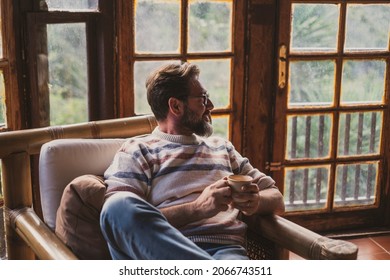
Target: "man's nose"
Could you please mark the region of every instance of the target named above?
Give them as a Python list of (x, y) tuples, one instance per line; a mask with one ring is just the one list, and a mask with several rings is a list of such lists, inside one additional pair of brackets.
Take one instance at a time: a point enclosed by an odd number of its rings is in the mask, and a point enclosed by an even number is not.
[(212, 101), (209, 99), (207, 99), (206, 107), (209, 111), (210, 110), (214, 109), (214, 105)]

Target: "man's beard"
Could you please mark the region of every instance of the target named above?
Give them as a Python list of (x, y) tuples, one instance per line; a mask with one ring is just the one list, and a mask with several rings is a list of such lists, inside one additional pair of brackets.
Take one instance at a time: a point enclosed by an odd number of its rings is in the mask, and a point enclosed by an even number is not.
[(185, 105), (185, 109), (183, 117), (181, 121), (181, 125), (186, 128), (190, 130), (194, 133), (198, 135), (203, 137), (207, 137), (211, 136), (213, 132), (213, 128), (211, 124), (211, 117), (210, 119), (210, 123), (206, 121), (202, 118), (198, 118), (198, 116), (191, 110), (186, 106)]

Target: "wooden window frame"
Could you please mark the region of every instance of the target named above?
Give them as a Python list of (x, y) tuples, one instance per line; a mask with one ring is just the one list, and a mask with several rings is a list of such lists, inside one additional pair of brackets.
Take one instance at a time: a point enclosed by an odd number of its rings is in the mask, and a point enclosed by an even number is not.
[(225, 109), (214, 109), (212, 113), (215, 116), (229, 115), (229, 137), (239, 151), (242, 149), (242, 140), (241, 133), (243, 129), (244, 112), (244, 106), (246, 98), (245, 85), (245, 45), (244, 40), (246, 24), (245, 23), (248, 0), (240, 1), (233, 1), (233, 9), (232, 22), (233, 26), (232, 43), (232, 51), (223, 53), (199, 53), (189, 54), (186, 52), (187, 44), (187, 29), (186, 25), (188, 0), (182, 0), (181, 19), (182, 40), (180, 46), (181, 52), (177, 54), (162, 55), (156, 54), (151, 55), (145, 54), (136, 54), (134, 47), (135, 32), (133, 24), (134, 6), (134, 1), (119, 0), (116, 13), (118, 16), (117, 20), (118, 34), (117, 40), (118, 52), (118, 84), (118, 105), (117, 109), (120, 117), (134, 116), (136, 114), (134, 109), (135, 105), (134, 94), (134, 63), (137, 61), (180, 60), (185, 61), (193, 59), (206, 58), (228, 58), (232, 60), (231, 79), (231, 94), (230, 107)]
[[(388, 219), (382, 217), (389, 217), (390, 213), (389, 198), (389, 168), (388, 159), (390, 155), (389, 142), (390, 137), (389, 128), (390, 107), (389, 103), (390, 83), (390, 50), (366, 53), (360, 52), (344, 52), (345, 19), (347, 4), (373, 4), (372, 1), (315, 1), (316, 4), (324, 3), (333, 4), (340, 4), (340, 26), (338, 36), (338, 45), (335, 52), (323, 54), (315, 53), (288, 53), (286, 70), (290, 61), (297, 61), (319, 59), (336, 60), (335, 95), (336, 103), (328, 108), (306, 108), (302, 109), (288, 108), (285, 100), (287, 93), (285, 88), (277, 88), (276, 101), (278, 113), (276, 116), (277, 124), (282, 125), (284, 133), (276, 133), (273, 149), (273, 164), (280, 163), (272, 174), (275, 180), (284, 183), (283, 166), (303, 166), (315, 164), (330, 164), (332, 169), (330, 175), (331, 180), (329, 184), (335, 186), (336, 164), (351, 163), (358, 163), (362, 160), (368, 161), (377, 160), (381, 163), (378, 168), (378, 201), (373, 205), (356, 207), (349, 209), (333, 209), (329, 212), (320, 210), (316, 211), (306, 211), (294, 212), (285, 214), (289, 219), (310, 229), (320, 231), (339, 230), (366, 227), (381, 227), (389, 224)], [(295, 114), (312, 114), (314, 113), (333, 113), (333, 136), (332, 143), (333, 151), (328, 160), (305, 160), (295, 159), (290, 161), (285, 159), (286, 125), (280, 117)], [(367, 105), (343, 106), (340, 102), (342, 71), (342, 61), (348, 60), (369, 59), (384, 59), (387, 65), (385, 87), (385, 104)], [(382, 141), (379, 155), (373, 155), (343, 156), (337, 155), (339, 118), (341, 112), (346, 113), (373, 111), (383, 111)], [(291, 3), (310, 3), (310, 1), (298, 0), (281, 2), (279, 39), (278, 49), (283, 43), (289, 48), (285, 42), (290, 36), (290, 23), (282, 23), (291, 19), (291, 15), (287, 12)], [(388, 3), (388, 1), (375, 1), (375, 3)], [(327, 195), (333, 197), (333, 189)], [(286, 82), (288, 79), (288, 72), (286, 72)]]
[(50, 121), (47, 115), (49, 108), (48, 97), (49, 93), (48, 89), (38, 85), (46, 84), (45, 79), (48, 79), (48, 73), (38, 73), (39, 69), (47, 69), (47, 64), (44, 63), (40, 65), (36, 56), (39, 51), (45, 52), (47, 42), (45, 24), (81, 23), (85, 23), (86, 27), (87, 54), (88, 66), (88, 121), (114, 118), (116, 116), (115, 105), (116, 98), (115, 89), (115, 80), (116, 70), (114, 62), (115, 60), (114, 42), (115, 38), (114, 27), (114, 2), (107, 0), (99, 0), (99, 11), (67, 12), (69, 11), (31, 11), (27, 12), (26, 21), (26, 27), (27, 47), (24, 51), (29, 61), (28, 68), (29, 84), (27, 87), (30, 93), (27, 97), (30, 101), (31, 107), (29, 108), (31, 117), (29, 127), (40, 127), (50, 125)]
[(16, 39), (14, 35), (15, 26), (14, 21), (14, 6), (12, 0), (1, 0), (1, 14), (2, 20), (1, 24), (2, 34), (3, 56), (0, 60), (0, 67), (3, 72), (5, 89), (6, 117), (6, 127), (0, 127), (0, 133), (2, 131), (22, 129), (25, 124), (20, 120), (23, 119), (24, 113), (22, 109), (18, 80), (17, 63), (16, 59), (17, 55), (16, 50)]

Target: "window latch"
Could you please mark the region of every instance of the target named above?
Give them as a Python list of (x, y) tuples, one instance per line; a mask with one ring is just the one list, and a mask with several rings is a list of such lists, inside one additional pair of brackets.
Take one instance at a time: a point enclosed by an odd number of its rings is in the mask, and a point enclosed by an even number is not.
[(282, 169), (282, 163), (280, 162), (266, 162), (266, 169), (270, 171), (278, 171)]
[(279, 73), (278, 84), (279, 88), (281, 89), (285, 88), (286, 84), (286, 68), (287, 54), (287, 50), (286, 45), (282, 44), (279, 49), (279, 62), (278, 69)]

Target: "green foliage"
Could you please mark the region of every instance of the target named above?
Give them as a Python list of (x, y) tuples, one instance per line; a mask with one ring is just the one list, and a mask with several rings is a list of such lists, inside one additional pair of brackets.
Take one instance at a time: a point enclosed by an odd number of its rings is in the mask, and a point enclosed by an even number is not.
[(180, 17), (180, 7), (179, 3), (166, 2), (164, 3), (160, 3), (142, 0), (137, 2), (135, 24), (135, 31), (136, 50), (140, 52), (163, 53), (176, 53), (179, 51)]
[(225, 117), (219, 117), (217, 118), (213, 118), (213, 128), (214, 130), (213, 135), (215, 136), (219, 136), (223, 138), (228, 139), (229, 138), (228, 131), (229, 119)]
[(77, 123), (84, 122), (88, 120), (88, 109), (86, 104), (85, 99), (79, 98), (64, 98), (61, 90), (54, 90), (50, 96), (50, 107), (51, 125), (57, 125), (72, 124)]
[(49, 63), (50, 93), (50, 121), (51, 125), (59, 125), (83, 122), (88, 121), (88, 103), (87, 96), (88, 88), (87, 69), (86, 48), (85, 25), (80, 22), (75, 24), (58, 24), (48, 25), (48, 41)]
[(230, 3), (226, 2), (215, 3), (205, 2), (190, 4), (189, 15), (189, 51), (199, 52), (212, 51), (227, 51), (231, 50), (231, 28), (232, 8)]
[(292, 47), (298, 49), (302, 48), (307, 49), (307, 48), (322, 49), (336, 49), (338, 28), (339, 6), (331, 4), (293, 4), (293, 19), (292, 26), (293, 30), (292, 35)]

